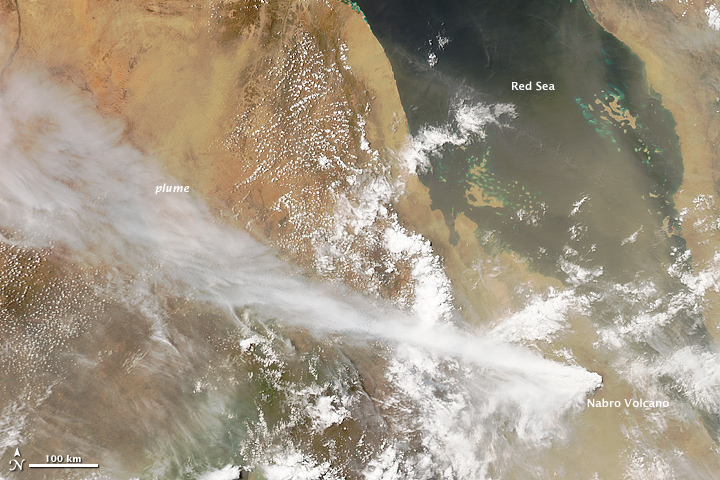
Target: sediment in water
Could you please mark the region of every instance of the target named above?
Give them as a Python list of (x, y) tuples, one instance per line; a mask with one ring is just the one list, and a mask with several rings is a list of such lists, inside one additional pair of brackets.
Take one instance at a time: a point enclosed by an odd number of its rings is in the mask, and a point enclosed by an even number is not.
[[(675, 196), (675, 203), (681, 217), (681, 234), (690, 249), (695, 270), (701, 270), (713, 262), (718, 244), (718, 231), (715, 225), (720, 215), (718, 196), (718, 181), (720, 177), (720, 167), (717, 144), (720, 133), (718, 114), (720, 110), (720, 89), (714, 80), (720, 70), (720, 61), (716, 53), (720, 47), (720, 33), (710, 27), (705, 7), (687, 3), (653, 2), (644, 0), (599, 2), (595, 0), (587, 0), (585, 5), (601, 26), (628, 46), (644, 63), (648, 84), (662, 99), (662, 104), (673, 114), (680, 143), (684, 168), (682, 184)], [(705, 322), (711, 335), (720, 339), (720, 316), (710, 308), (704, 311)], [(708, 290), (705, 302), (709, 307), (720, 299), (716, 291)]]

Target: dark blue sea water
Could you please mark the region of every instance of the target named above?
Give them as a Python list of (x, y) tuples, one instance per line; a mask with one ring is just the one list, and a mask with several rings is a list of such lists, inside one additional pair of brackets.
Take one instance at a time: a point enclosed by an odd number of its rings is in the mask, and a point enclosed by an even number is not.
[[(24, 299), (0, 309), (0, 334), (4, 339), (0, 452), (6, 468), (17, 446), (28, 458), (43, 459), (48, 454), (73, 454), (103, 466), (98, 475), (48, 473), (44, 478), (74, 478), (223, 480), (248, 479), (337, 479), (716, 478), (720, 403), (720, 358), (704, 326), (702, 312), (705, 290), (718, 287), (720, 267), (694, 273), (685, 258), (672, 197), (682, 179), (682, 164), (673, 119), (645, 82), (642, 63), (623, 45), (601, 29), (578, 2), (460, 1), (359, 1), (360, 6), (391, 60), (413, 140), (405, 158), (419, 162), (419, 174), (452, 231), (459, 215), (470, 217), (492, 262), (500, 250), (516, 251), (535, 269), (566, 283), (522, 285), (525, 304), (484, 323), (412, 327), (417, 320), (335, 285), (331, 287), (296, 276), (272, 252), (211, 217), (207, 208), (190, 197), (142, 195), (147, 186), (170, 182), (143, 153), (117, 142), (118, 134), (101, 120), (95, 109), (49, 84), (17, 80), (0, 92), (0, 123), (23, 134), (0, 138), (0, 202), (15, 207), (2, 210), (2, 237), (17, 224), (22, 236), (2, 240), (15, 276), (0, 282), (0, 304), (13, 294)], [(661, 400), (667, 409), (596, 409), (585, 401)], [(46, 261), (30, 238), (46, 228), (53, 246)], [(544, 91), (512, 89), (513, 83), (554, 85)], [(53, 197), (52, 208), (37, 208), (37, 191)], [(435, 295), (438, 283), (418, 286), (416, 295)], [(63, 282), (46, 286), (43, 267), (51, 280), (73, 271)], [(32, 112), (58, 128), (26, 121)], [(34, 315), (16, 313), (25, 304), (38, 308)]]
[[(646, 82), (643, 64), (629, 48), (602, 29), (587, 12), (582, 2), (533, 0), (436, 0), (404, 1), (358, 0), (368, 22), (389, 57), (414, 141), (413, 154), (427, 164), (419, 169), (420, 179), (429, 189), (434, 209), (441, 209), (451, 232), (451, 242), (459, 239), (452, 227), (461, 213), (478, 225), (476, 233), (487, 251), (510, 250), (529, 260), (534, 269), (604, 299), (595, 305), (591, 318), (600, 329), (611, 324), (628, 332), (642, 323), (626, 319), (646, 319), (653, 335), (632, 335), (631, 347), (638, 356), (651, 355), (659, 361), (690, 345), (713, 350), (696, 298), (677, 310), (659, 298), (688, 298), (686, 286), (669, 272), (685, 250), (673, 198), (682, 181), (683, 165), (673, 117)], [(637, 291), (628, 297), (616, 291), (618, 283), (636, 287), (650, 281), (660, 294), (654, 308), (639, 307)], [(669, 375), (658, 380), (678, 402), (686, 402), (680, 380)], [(710, 435), (717, 440), (718, 415), (701, 408), (700, 415)], [(513, 82), (524, 85), (531, 81), (532, 90), (513, 89)], [(536, 82), (552, 85), (554, 89), (538, 90)]]
[[(641, 61), (624, 45), (602, 29), (586, 11), (581, 1), (395, 1), (362, 0), (358, 1), (374, 33), (389, 56), (412, 134), (421, 137), (428, 127), (448, 125), (452, 132), (459, 128), (453, 114), (459, 106), (511, 104), (516, 118), (501, 117), (501, 125), (490, 123), (483, 130), (487, 137), (473, 132), (461, 145), (441, 144), (427, 154), (431, 168), (420, 178), (430, 189), (434, 207), (442, 210), (450, 227), (461, 212), (479, 225), (478, 236), (495, 231), (490, 243), (522, 253), (545, 273), (567, 277), (556, 265), (569, 241), (581, 255), (583, 264), (604, 266), (606, 273), (629, 277), (648, 266), (647, 258), (638, 259), (637, 250), (658, 258), (667, 258), (673, 246), (681, 246), (682, 240), (674, 235), (657, 242), (655, 232), (675, 222), (672, 196), (682, 180), (682, 162), (673, 118), (646, 84)], [(621, 249), (621, 242), (642, 227), (632, 248)], [(568, 231), (579, 221), (583, 223), (585, 241)], [(512, 90), (512, 83), (533, 84), (533, 91)], [(536, 82), (554, 85), (554, 90), (537, 91)], [(598, 102), (614, 107), (615, 118), (608, 115)], [(496, 202), (477, 201), (478, 189)], [(586, 198), (573, 217), (574, 204)]]

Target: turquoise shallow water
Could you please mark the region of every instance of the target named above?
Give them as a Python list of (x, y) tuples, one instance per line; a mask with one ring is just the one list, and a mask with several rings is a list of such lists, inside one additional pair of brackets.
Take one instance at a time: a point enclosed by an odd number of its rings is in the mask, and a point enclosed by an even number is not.
[[(626, 47), (595, 24), (580, 2), (437, 2), (386, 2), (359, 1), (374, 32), (389, 54), (412, 133), (420, 138), (427, 137), (430, 129), (439, 128), (451, 136), (465, 128), (456, 114), (461, 106), (485, 105), (491, 108), (483, 126), (467, 133), (460, 143), (438, 141), (426, 152), (431, 168), (420, 178), (430, 189), (434, 207), (442, 210), (449, 225), (462, 212), (480, 226), (479, 236), (494, 230), (493, 245), (512, 249), (531, 259), (538, 270), (562, 277), (555, 264), (568, 240), (567, 232), (578, 217), (583, 220), (594, 243), (586, 245), (586, 260), (618, 274), (633, 274), (643, 263), (634, 262), (636, 251), (625, 257), (618, 247), (624, 239), (645, 224), (638, 240), (652, 256), (667, 256), (671, 247), (683, 243), (677, 236), (659, 243), (644, 237), (667, 221), (673, 226), (677, 214), (671, 200), (682, 179), (682, 159), (672, 117), (645, 82), (642, 63)], [(512, 115), (497, 115), (492, 106), (512, 105)], [(570, 219), (575, 204), (587, 195), (589, 203)], [(532, 91), (512, 90), (513, 82), (525, 85), (531, 81)], [(553, 90), (537, 90), (537, 82), (555, 86)]]
[[(630, 332), (645, 322), (652, 335), (629, 334), (628, 352), (664, 361), (684, 348), (715, 349), (703, 323), (699, 297), (677, 309), (658, 299), (688, 295), (688, 285), (671, 272), (691, 269), (673, 200), (683, 178), (683, 165), (673, 117), (663, 106), (661, 97), (648, 87), (641, 62), (627, 47), (602, 29), (579, 2), (529, 1), (388, 2), (361, 0), (359, 4), (390, 59), (413, 138), (412, 159), (420, 164), (419, 177), (429, 189), (434, 208), (441, 210), (451, 231), (451, 242), (459, 239), (452, 227), (461, 213), (477, 224), (476, 234), (488, 254), (511, 250), (529, 261), (532, 269), (555, 278), (598, 299), (589, 315), (601, 334), (608, 327)], [(678, 376), (659, 379), (678, 401), (688, 401)], [(717, 442), (718, 412), (704, 411), (698, 418)], [(659, 296), (650, 316), (639, 288), (650, 283)], [(620, 294), (618, 284), (632, 285), (632, 295)], [(531, 87), (521, 90), (514, 83)]]
[[(39, 92), (54, 92), (51, 82), (28, 90), (22, 77), (0, 99), (56, 120), (58, 128), (37, 131), (32, 155), (13, 140), (3, 145), (1, 188), (0, 231), (17, 248), (9, 258), (32, 266), (1, 284), (15, 294), (52, 267), (31, 298), (2, 310), (2, 406), (0, 421), (3, 462), (10, 460), (16, 444), (33, 462), (49, 453), (72, 453), (103, 465), (98, 478), (235, 480), (241, 466), (266, 479), (337, 479), (622, 478), (714, 478), (715, 450), (696, 451), (717, 439), (720, 410), (720, 361), (701, 320), (704, 289), (717, 286), (720, 269), (693, 272), (675, 230), (672, 197), (683, 172), (671, 118), (644, 83), (641, 65), (629, 51), (597, 27), (577, 3), (488, 2), (360, 4), (391, 58), (410, 125), (421, 178), (450, 227), (461, 212), (478, 224), (477, 234), (490, 256), (505, 249), (521, 253), (534, 269), (563, 280), (564, 287), (533, 292), (533, 285), (522, 285), (527, 305), (483, 325), (468, 325), (454, 312), (457, 323), (418, 327), (416, 318), (338, 286), (307, 281), (240, 232), (220, 227), (202, 204), (191, 199), (143, 195), (146, 186), (170, 183), (144, 154), (122, 144), (91, 108), (63, 90), (35, 104)], [(623, 396), (668, 402), (668, 410), (595, 412), (585, 398), (607, 398), (625, 404)], [(555, 91), (512, 90), (512, 81), (553, 83)], [(16, 109), (2, 109), (0, 121), (23, 126)], [(37, 208), (39, 191), (52, 194), (51, 208)], [(88, 478), (70, 471), (60, 478)], [(52, 478), (33, 471), (27, 478)]]

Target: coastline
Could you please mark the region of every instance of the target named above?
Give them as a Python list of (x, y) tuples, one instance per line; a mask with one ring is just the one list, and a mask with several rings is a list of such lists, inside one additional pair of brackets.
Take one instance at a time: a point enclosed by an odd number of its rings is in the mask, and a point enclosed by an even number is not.
[[(27, 5), (22, 44), (13, 68), (48, 68), (56, 79), (87, 91), (103, 116), (125, 123), (124, 138), (137, 148), (160, 159), (169, 175), (207, 202), (217, 217), (280, 249), (280, 253), (312, 275), (339, 279), (358, 291), (388, 299), (407, 307), (423, 301), (414, 294), (421, 280), (413, 275), (414, 261), (392, 260), (394, 273), (386, 274), (387, 266), (377, 266), (375, 258), (387, 256), (385, 233), (395, 211), (400, 228), (423, 235), (432, 245), (430, 252), (452, 282), (454, 301), (468, 320), (481, 323), (501, 317), (509, 308), (522, 306), (525, 297), (514, 292), (516, 283), (559, 286), (558, 282), (528, 271), (526, 263), (513, 255), (502, 254), (498, 264), (508, 275), (482, 280), (477, 265), (497, 260), (484, 253), (468, 223), (460, 243), (451, 245), (450, 232), (440, 211), (433, 211), (428, 191), (401, 157), (409, 140), (408, 127), (389, 60), (362, 14), (345, 2), (303, 4), (290, 0), (262, 8), (257, 15), (220, 6), (217, 11), (169, 1), (162, 9), (113, 4), (53, 3)], [(297, 79), (310, 78), (320, 72), (311, 62), (324, 57), (325, 66), (337, 72), (326, 78), (323, 96), (294, 124), (294, 104), (284, 91)], [(336, 147), (349, 167), (308, 168), (309, 155), (328, 158)], [(390, 217), (371, 220), (356, 217), (365, 207), (368, 194), (380, 196), (372, 201), (392, 212)], [(325, 254), (325, 245), (334, 241), (338, 250), (350, 249), (352, 261)], [(292, 65), (299, 54), (306, 68), (284, 77), (280, 64)], [(317, 116), (322, 109), (348, 118), (348, 127), (331, 123), (332, 115)], [(314, 140), (328, 131), (342, 131), (340, 141), (326, 139), (319, 147)], [(307, 131), (304, 138), (295, 138), (298, 125)], [(377, 193), (377, 182), (393, 187)], [(148, 185), (148, 195), (154, 195), (156, 185)], [(351, 184), (359, 179), (366, 187)], [(266, 154), (280, 145), (280, 152)], [(311, 194), (313, 202), (301, 201)]]
[[(440, 415), (424, 436), (410, 413), (410, 428), (397, 433), (401, 445), (412, 435), (419, 442), (436, 438), (451, 450), (453, 433), (497, 432), (500, 444), (478, 440), (478, 446), (497, 445), (508, 458), (530, 458), (536, 471), (575, 472), (584, 476), (623, 477), (647, 433), (651, 452), (679, 452), (717, 466), (716, 446), (692, 416), (691, 406), (672, 400), (647, 413), (644, 402), (658, 393), (632, 383), (617, 367), (625, 358), (602, 346), (602, 334), (593, 315), (571, 301), (580, 291), (531, 270), (519, 254), (486, 250), (476, 233), (479, 226), (464, 214), (452, 215), (453, 237), (441, 211), (433, 208), (428, 189), (402, 159), (409, 132), (390, 62), (361, 15), (342, 3), (286, 1), (274, 12), (269, 6), (254, 17), (226, 9), (214, 17), (178, 2), (144, 3), (150, 9), (72, 2), (74, 9), (58, 9), (50, 2), (30, 16), (31, 37), (19, 56), (18, 71), (49, 67), (52, 76), (117, 127), (117, 144), (132, 143), (171, 177), (146, 186), (149, 201), (187, 194), (201, 198), (213, 211), (212, 221), (225, 222), (270, 244), (307, 274), (410, 307), (415, 313), (434, 314), (433, 305), (419, 302), (437, 291), (438, 284), (420, 284), (439, 271), (452, 281), (454, 305), (467, 321), (470, 332), (516, 345), (566, 367), (586, 369), (602, 377), (602, 385), (546, 420), (564, 426), (571, 435), (556, 437), (538, 421), (537, 426), (551, 435), (522, 437), (523, 423), (514, 423), (519, 408), (543, 414), (545, 398), (520, 395), (508, 399), (503, 392), (463, 396), (467, 403), (423, 403), (399, 390), (390, 354), (368, 355), (350, 342), (338, 346), (337, 355), (357, 375), (348, 381), (362, 398), (360, 417), (349, 417), (350, 402), (323, 410), (336, 415), (315, 434), (301, 427), (298, 444), (324, 450), (315, 439), (341, 439), (339, 450), (354, 459), (362, 441), (379, 453), (387, 430), (395, 429), (393, 408), (417, 407), (417, 419), (437, 405)], [(172, 299), (164, 311), (189, 331), (212, 338), (214, 346), (238, 359), (232, 369), (263, 355), (259, 339), (246, 330), (228, 338), (207, 307)], [(137, 390), (123, 370), (143, 365), (142, 349), (118, 348), (147, 335), (118, 328), (114, 338), (101, 329), (95, 332), (98, 350), (110, 339), (117, 354), (103, 365), (117, 365), (118, 370), (106, 370), (108, 383), (119, 382), (124, 394), (108, 400), (108, 409), (92, 409), (94, 423), (109, 428), (114, 406), (153, 390)], [(300, 363), (255, 363), (237, 397), (255, 403), (254, 373), (259, 384), (279, 372), (302, 371), (316, 342), (299, 328), (278, 339), (278, 346), (301, 354)], [(689, 196), (686, 222), (704, 237), (693, 240), (701, 247), (713, 247), (713, 233), (694, 226), (716, 204)], [(416, 356), (404, 360), (409, 369), (418, 368), (421, 374), (403, 377), (410, 387), (424, 386), (431, 371)], [(527, 462), (492, 464), (498, 476), (527, 477)], [(471, 406), (488, 398), (510, 414), (473, 417)], [(142, 457), (132, 453), (143, 446), (142, 428), (122, 455), (139, 463), (131, 468), (139, 471)], [(42, 279), (47, 269), (49, 282), (68, 275), (52, 268), (52, 257), (30, 274)], [(44, 21), (54, 28), (66, 21), (73, 27), (53, 32), (67, 35), (68, 44), (54, 40), (43, 29)], [(545, 376), (531, 365), (518, 381), (521, 393), (525, 380), (544, 382)], [(253, 322), (251, 309), (232, 309), (239, 326)], [(542, 446), (543, 457), (522, 455), (529, 438)], [(546, 332), (532, 330), (548, 312), (558, 311)], [(33, 256), (4, 251), (0, 242), (0, 256), (29, 263)], [(298, 379), (298, 396), (305, 396), (313, 379)], [(331, 388), (325, 396), (311, 391), (312, 398), (340, 402)], [(427, 399), (437, 399), (436, 382), (428, 382)], [(209, 385), (186, 385), (201, 398)], [(320, 77), (327, 83), (315, 90), (309, 79)], [(303, 404), (308, 411), (317, 412), (320, 401)], [(334, 164), (328, 157), (335, 147), (340, 152)], [(27, 304), (34, 304), (39, 294), (31, 290)], [(72, 390), (91, 399), (82, 385)], [(97, 437), (115, 438), (95, 427)], [(480, 390), (485, 389), (485, 376), (477, 377)], [(321, 357), (334, 359), (318, 345)], [(112, 178), (122, 184), (125, 172)], [(446, 413), (456, 405), (457, 418)], [(193, 223), (178, 223), (181, 232)], [(330, 123), (337, 113), (343, 122)], [(630, 405), (640, 395), (641, 406)], [(559, 383), (573, 392), (578, 387)]]
[[(234, 10), (232, 4), (190, 5), (185, 2), (92, 4), (71, 0), (20, 5), (23, 18), (22, 43), (12, 67), (17, 71), (48, 70), (55, 80), (90, 96), (100, 112), (112, 122), (122, 121), (124, 140), (160, 161), (168, 175), (208, 203), (215, 216), (274, 246), (310, 274), (318, 274), (318, 250), (327, 240), (312, 238), (319, 231), (334, 240), (345, 242), (363, 265), (349, 264), (335, 257), (325, 275), (341, 279), (355, 289), (391, 299), (393, 285), (412, 289), (409, 270), (400, 268), (391, 280), (363, 275), (381, 245), (365, 246), (351, 238), (360, 232), (350, 232), (339, 239), (332, 237), (344, 227), (333, 223), (345, 200), (353, 213), (362, 208), (362, 191), (353, 191), (360, 182), (385, 181), (398, 185), (407, 175), (396, 154), (406, 142), (407, 126), (389, 62), (361, 12), (346, 2), (300, 2), (289, 0)], [(2, 24), (17, 20), (12, 12), (3, 12)], [(313, 162), (334, 157), (338, 159), (324, 166)], [(9, 27), (2, 40), (12, 41)], [(156, 186), (148, 184), (148, 194), (153, 196)], [(372, 233), (380, 236), (386, 230), (379, 228)]]
[[(585, 5), (589, 12), (603, 28), (628, 46), (643, 62), (648, 85), (662, 97), (663, 105), (673, 114), (680, 143), (684, 168), (683, 182), (674, 198), (681, 221), (681, 234), (691, 252), (693, 269), (716, 277), (718, 232), (714, 226), (720, 216), (717, 182), (720, 177), (717, 143), (720, 133), (720, 122), (716, 117), (719, 93), (712, 81), (720, 70), (720, 62), (713, 53), (720, 45), (720, 36), (709, 28), (704, 11), (699, 7), (659, 3), (651, 4), (637, 0), (627, 3), (586, 0)], [(720, 339), (720, 316), (711, 308), (720, 298), (719, 292), (708, 289), (706, 297), (705, 321), (709, 332), (716, 340)]]

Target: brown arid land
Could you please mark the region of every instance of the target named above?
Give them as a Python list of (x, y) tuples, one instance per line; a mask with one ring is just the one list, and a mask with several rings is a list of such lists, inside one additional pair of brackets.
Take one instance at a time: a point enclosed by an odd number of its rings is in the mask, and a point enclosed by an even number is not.
[[(524, 303), (519, 284), (536, 288), (553, 281), (527, 271), (526, 264), (511, 254), (485, 255), (475, 234), (477, 226), (463, 216), (455, 222), (461, 240), (453, 246), (442, 212), (431, 210), (429, 193), (402, 159), (408, 129), (390, 64), (362, 15), (340, 1), (292, 0), (231, 2), (48, 0), (0, 2), (0, 90), (11, 75), (48, 77), (95, 108), (113, 125), (123, 125), (122, 139), (163, 167), (170, 183), (191, 187), (189, 193), (207, 203), (215, 218), (250, 233), (311, 275), (342, 282), (359, 291), (414, 310), (422, 275), (449, 275), (456, 307), (470, 320), (483, 321), (503, 316)], [(158, 381), (153, 369), (133, 368), (148, 354), (149, 328), (131, 313), (93, 297), (89, 279), (104, 272), (66, 262), (61, 249), (23, 249), (0, 240), (0, 339), (24, 338), (7, 357), (13, 362), (6, 380), (31, 378), (38, 389), (45, 383), (38, 379), (65, 347), (99, 359), (92, 375), (77, 379), (48, 400), (37, 400), (31, 421), (42, 423), (49, 435), (38, 434), (33, 442), (38, 451), (58, 451), (60, 439), (71, 435), (88, 457), (95, 457), (110, 471), (137, 471), (145, 467), (142, 452), (158, 438), (177, 438), (173, 425), (196, 417), (179, 405), (178, 383)], [(197, 353), (226, 348), (238, 355), (239, 338), (223, 339), (223, 319), (181, 299), (173, 299), (167, 315), (191, 338), (202, 338)], [(368, 395), (363, 407), (368, 409), (367, 420), (330, 433), (349, 464), (366, 454), (357, 445), (361, 437), (370, 452), (390, 433), (385, 425), (375, 421), (377, 410), (392, 416), (393, 405), (379, 407)], [(374, 398), (391, 398), (396, 388), (385, 374), (387, 360), (378, 355), (364, 357), (348, 348), (338, 354), (353, 356), (364, 389)], [(81, 326), (59, 338), (56, 318), (76, 315)], [(109, 323), (82, 316), (85, 303), (97, 304)], [(313, 340), (303, 333), (288, 334), (303, 352)], [(25, 382), (5, 382), (19, 385), (17, 390), (0, 389), (9, 400), (23, 395)], [(33, 130), (49, 127), (39, 121), (24, 132), (31, 146)], [(262, 364), (251, 363), (249, 378), (266, 370)], [(157, 185), (149, 179), (145, 192), (152, 201)], [(200, 372), (176, 371), (183, 381)], [(84, 419), (71, 427), (64, 424), (64, 418)], [(297, 433), (305, 442), (309, 435), (301, 428)], [(10, 238), (13, 233), (0, 230), (0, 238)], [(430, 298), (440, 293), (424, 289)], [(82, 430), (92, 424), (92, 434)]]
[[(123, 122), (124, 140), (161, 163), (167, 174), (209, 204), (216, 217), (248, 231), (312, 274), (345, 282), (354, 289), (410, 307), (417, 299), (417, 272), (428, 249), (393, 249), (387, 242), (387, 231), (396, 231), (410, 239), (417, 232), (453, 282), (454, 301), (466, 318), (478, 322), (499, 318), (523, 304), (523, 291), (561, 285), (556, 281), (528, 271), (525, 263), (512, 254), (485, 255), (476, 234), (477, 225), (463, 215), (454, 220), (460, 240), (453, 246), (442, 213), (431, 208), (428, 192), (401, 159), (408, 129), (389, 62), (364, 19), (350, 6), (337, 1), (307, 0), (188, 2), (179, 0), (119, 2), (88, 0), (0, 0), (0, 66), (4, 75), (42, 70), (91, 100), (104, 117)], [(685, 166), (685, 180), (675, 199), (679, 210), (685, 210), (682, 230), (698, 270), (711, 266), (717, 236), (717, 112), (720, 108), (717, 80), (717, 32), (708, 27), (704, 6), (610, 0), (587, 4), (605, 28), (630, 46), (646, 63), (648, 81), (676, 118)], [(0, 243), (0, 272), (20, 275), (21, 283), (0, 280), (0, 313), (5, 337), (35, 321), (34, 304), (49, 304), (60, 309), (73, 307), (54, 298), (77, 297), (90, 294), (72, 282), (74, 272), (51, 253), (14, 248)], [(633, 439), (622, 434), (626, 424), (654, 430), (642, 412), (619, 415), (599, 408), (585, 413), (579, 421), (577, 443), (552, 447), (545, 462), (556, 471), (581, 471), (586, 479), (601, 471), (608, 478), (622, 478), (625, 465), (616, 461), (633, 447)], [(103, 417), (155, 389), (158, 398), (177, 398), (160, 383), (140, 380), (128, 371), (118, 382), (122, 390), (112, 396), (90, 397), (84, 387), (48, 402), (50, 412), (82, 410), (81, 395), (93, 406), (92, 430), (110, 444), (123, 435), (130, 459), (144, 440), (140, 416), (118, 429), (113, 421), (101, 424), (112, 431), (97, 431)], [(590, 320), (574, 314), (567, 343), (582, 365), (603, 375), (604, 391), (628, 397), (633, 393), (623, 378), (613, 374), (609, 359), (593, 350), (598, 335)], [(660, 442), (669, 452), (680, 444), (688, 456), (716, 465), (715, 445), (700, 426), (672, 422)], [(93, 333), (119, 353), (99, 370), (111, 382), (127, 364), (139, 361), (126, 346), (127, 338), (147, 338), (148, 332), (128, 332), (121, 321)], [(382, 400), (393, 387), (382, 372), (382, 359), (357, 357), (365, 389)], [(353, 435), (337, 430), (344, 451), (357, 447)], [(709, 309), (705, 317), (712, 333), (718, 335), (718, 320)], [(155, 195), (156, 184), (147, 184), (147, 196)], [(361, 436), (363, 424), (352, 432)], [(308, 340), (297, 334), (296, 343)]]
[[(681, 218), (681, 233), (692, 255), (693, 268), (697, 271), (705, 271), (714, 276), (713, 270), (720, 232), (720, 200), (718, 196), (720, 176), (720, 151), (717, 145), (720, 139), (720, 33), (710, 25), (716, 8), (708, 2), (693, 0), (682, 2), (639, 0), (586, 0), (586, 6), (600, 24), (637, 54), (644, 63), (648, 85), (662, 98), (663, 104), (674, 116), (680, 143), (684, 169), (683, 183), (675, 196), (675, 203)], [(720, 317), (712, 307), (719, 298), (716, 291), (708, 290), (706, 297), (705, 321), (710, 332), (716, 339), (720, 337)]]
[[(103, 116), (123, 121), (125, 139), (138, 149), (160, 160), (169, 176), (208, 203), (216, 215), (270, 244), (312, 274), (341, 280), (358, 291), (389, 299), (407, 308), (416, 302), (417, 266), (429, 248), (389, 252), (385, 233), (392, 228), (408, 236), (419, 231), (432, 245), (431, 253), (453, 281), (455, 302), (469, 319), (482, 320), (502, 315), (514, 303), (522, 302), (515, 285), (550, 281), (528, 273), (524, 263), (509, 255), (501, 256), (500, 267), (512, 274), (481, 280), (479, 265), (492, 260), (483, 256), (470, 224), (457, 248), (449, 243), (449, 232), (440, 212), (431, 210), (428, 192), (400, 158), (409, 132), (389, 62), (362, 15), (343, 2), (287, 0), (191, 3), (178, 0), (141, 0), (134, 2), (102, 2), (87, 0), (40, 1), (4, 0), (0, 14), (2, 63), (7, 74), (44, 69), (57, 80), (90, 97)], [(148, 195), (155, 195), (155, 185), (147, 185)]]

